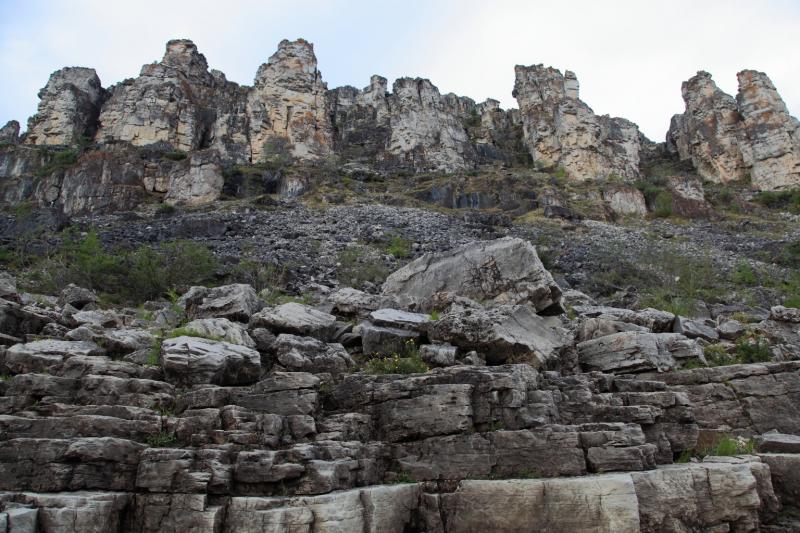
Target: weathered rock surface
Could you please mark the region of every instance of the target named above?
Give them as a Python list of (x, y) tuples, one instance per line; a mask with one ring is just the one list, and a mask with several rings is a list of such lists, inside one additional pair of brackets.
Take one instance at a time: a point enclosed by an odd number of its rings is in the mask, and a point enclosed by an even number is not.
[(542, 65), (524, 66), (516, 65), (515, 70), (515, 84), (513, 93), (519, 104), (524, 132), (525, 143), (533, 159), (548, 167), (563, 167), (569, 177), (579, 180), (592, 180), (615, 175), (629, 180), (639, 177), (639, 157), (641, 136), (636, 125), (624, 119), (596, 115), (579, 97), (579, 85), (574, 73), (567, 71), (563, 74), (552, 67), (546, 68)]
[(66, 67), (52, 74), (47, 84), (39, 93), (40, 102), (37, 113), (29, 121), (24, 143), (38, 145), (70, 145), (78, 142), (84, 137), (92, 138), (95, 133), (98, 115), (106, 94), (94, 69), (75, 67)]
[(186, 311), (187, 315), (191, 318), (224, 318), (234, 321), (247, 322), (253, 314), (262, 309), (264, 305), (251, 286), (244, 284), (231, 284), (212, 288), (200, 287), (193, 287), (179, 299), (179, 303)]
[(505, 238), (487, 242), (479, 242), (445, 253), (424, 255), (389, 276), (383, 286), (383, 294), (396, 297), (401, 304), (421, 309), (434, 308), (433, 299), (437, 293), (449, 293), (478, 300), (494, 300), (500, 303), (518, 303), (529, 302), (539, 314), (558, 314), (561, 310), (561, 290), (541, 262), (533, 245), (519, 238)]
[(244, 346), (218, 341), (214, 341), (197, 337), (183, 336), (165, 340), (162, 344), (161, 358), (166, 378), (169, 382), (189, 384), (205, 384), (209, 383), (233, 385), (253, 383), (259, 378), (261, 367), (261, 359), (258, 352)]
[(707, 72), (700, 72), (682, 85), (682, 92), (686, 107), (684, 114), (674, 116), (667, 136), (667, 146), (683, 160), (690, 160), (701, 176), (709, 180), (723, 183), (751, 179), (753, 187), (760, 190), (772, 190), (796, 187), (800, 182), (800, 125), (797, 119), (789, 115), (786, 106), (766, 74), (751, 70), (738, 72), (739, 91), (735, 99), (718, 89)]

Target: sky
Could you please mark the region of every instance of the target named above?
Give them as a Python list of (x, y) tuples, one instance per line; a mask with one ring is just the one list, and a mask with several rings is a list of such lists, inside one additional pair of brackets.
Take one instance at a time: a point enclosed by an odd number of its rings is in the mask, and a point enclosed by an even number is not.
[(52, 72), (64, 66), (95, 67), (104, 87), (138, 75), (142, 65), (161, 59), (166, 41), (172, 38), (192, 38), (213, 68), (223, 71), (230, 80), (250, 86), (258, 66), (267, 60), (282, 39), (305, 38), (314, 44), (320, 70), (330, 89), (342, 85), (367, 86), (371, 74), (381, 74), (391, 81), (402, 76), (429, 78), (443, 93), (452, 92), (481, 101), (489, 97), (499, 100), (504, 108), (518, 107), (512, 93), (515, 64), (542, 64), (576, 72), (581, 86), (580, 97), (597, 113), (632, 119), (651, 140), (663, 141), (671, 116), (684, 110), (679, 86), (700, 69), (710, 72), (721, 89), (734, 96), (737, 89), (736, 72), (748, 67), (768, 73), (793, 115), (800, 116), (800, 63), (794, 53), (800, 53), (800, 0), (691, 0), (617, 0), (410, 0), (398, 1), (330, 0), (136, 0), (0, 0), (0, 125), (13, 118), (23, 125), (36, 110), (37, 94)]

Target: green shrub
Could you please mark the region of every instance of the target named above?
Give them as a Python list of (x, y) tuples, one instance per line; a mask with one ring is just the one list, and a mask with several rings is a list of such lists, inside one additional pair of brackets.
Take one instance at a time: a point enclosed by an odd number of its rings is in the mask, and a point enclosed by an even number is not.
[(146, 364), (150, 366), (160, 366), (160, 357), (162, 341), (161, 337), (156, 337), (153, 341), (149, 350)]
[(337, 276), (340, 282), (346, 285), (357, 287), (366, 282), (377, 284), (382, 283), (389, 274), (388, 268), (377, 258), (371, 258), (363, 246), (350, 246), (341, 251), (338, 256), (338, 263), (339, 263)]
[(163, 431), (158, 434), (147, 438), (146, 443), (151, 447), (155, 447), (159, 448), (164, 447), (172, 447), (176, 445), (178, 441), (177, 436), (173, 433), (168, 433)]
[(389, 481), (390, 484), (400, 484), (415, 483), (414, 479), (410, 475), (409, 473), (405, 472), (399, 472), (397, 473), (391, 473), (393, 475)]
[(234, 282), (241, 283), (245, 283), (253, 286), (257, 292), (267, 289), (271, 289), (271, 293), (276, 289), (285, 284), (289, 276), (289, 271), (286, 265), (279, 266), (273, 263), (254, 260), (252, 259), (243, 259), (229, 271), (229, 278)]
[(661, 191), (656, 196), (653, 203), (653, 215), (659, 218), (666, 218), (672, 216), (672, 205), (673, 199), (671, 193), (667, 191)]
[(163, 156), (168, 159), (175, 161), (179, 161), (183, 160), (187, 158), (187, 153), (183, 151), (179, 150), (174, 150), (163, 153)]
[(434, 310), (429, 314), (431, 321), (438, 321), (440, 318), (440, 314), (439, 312)]
[(429, 370), (426, 364), (423, 362), (418, 354), (407, 357), (402, 357), (396, 354), (389, 357), (383, 358), (377, 357), (369, 360), (363, 367), (364, 372), (368, 374), (407, 374), (424, 373)]
[(164, 296), (170, 289), (182, 292), (192, 285), (202, 284), (210, 280), (218, 267), (218, 263), (212, 252), (206, 247), (191, 241), (175, 241), (160, 244), (153, 248), (141, 246), (128, 257), (129, 270), (125, 279), (131, 299), (141, 301)]
[(156, 209), (156, 214), (161, 215), (170, 215), (176, 213), (177, 209), (174, 205), (165, 203), (160, 203)]
[(481, 124), (481, 117), (477, 110), (478, 109), (473, 108), (470, 112), (469, 118), (464, 119), (463, 124), (465, 129), (470, 129), (479, 127)]
[(750, 363), (767, 362), (772, 360), (772, 354), (768, 340), (762, 336), (756, 335), (744, 335), (737, 340), (736, 345), (736, 356), (740, 363)]
[(279, 291), (275, 290), (269, 292), (265, 298), (263, 298), (266, 304), (272, 306), (281, 305), (287, 303), (298, 303), (308, 305), (312, 302), (311, 296), (306, 294), (300, 295), (292, 295)]
[(778, 264), (790, 267), (797, 267), (800, 263), (800, 240), (797, 240), (782, 247), (777, 255), (772, 259)]
[(555, 178), (559, 180), (566, 178), (567, 174), (565, 167), (559, 166), (556, 170), (552, 175)]
[(755, 447), (753, 439), (746, 439), (742, 437), (734, 438), (727, 436), (723, 436), (716, 441), (712, 446), (704, 450), (704, 455), (717, 456), (730, 456), (746, 454), (753, 454)]
[(792, 213), (796, 214), (800, 213), (800, 189), (794, 189), (782, 191), (764, 191), (757, 194), (754, 199), (758, 203), (770, 209), (776, 209), (787, 210)]
[(66, 149), (55, 153), (50, 161), (35, 172), (36, 176), (41, 178), (48, 176), (56, 171), (64, 170), (72, 166), (77, 162), (78, 156), (78, 151), (73, 149)]
[(393, 236), (387, 245), (386, 252), (396, 258), (400, 259), (409, 257), (411, 254), (411, 242), (407, 239), (401, 236)]
[(731, 281), (737, 285), (744, 286), (753, 286), (757, 284), (757, 279), (756, 274), (750, 264), (745, 260), (741, 260), (732, 273), (731, 277)]

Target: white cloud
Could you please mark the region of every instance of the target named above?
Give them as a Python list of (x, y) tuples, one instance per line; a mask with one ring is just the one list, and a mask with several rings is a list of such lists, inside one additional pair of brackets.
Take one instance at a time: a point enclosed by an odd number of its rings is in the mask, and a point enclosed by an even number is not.
[(323, 75), (331, 87), (346, 84), (366, 86), (370, 74), (381, 73), (391, 80), (400, 76), (429, 77), (442, 91), (451, 91), (480, 100), (493, 96), (507, 107), (516, 105), (511, 95), (514, 64), (542, 63), (575, 71), (581, 83), (581, 96), (596, 112), (622, 116), (636, 122), (653, 140), (662, 140), (672, 114), (683, 111), (679, 85), (698, 70), (708, 70), (723, 90), (736, 94), (736, 71), (751, 67), (768, 73), (794, 114), (800, 114), (800, 72), (789, 54), (800, 48), (800, 8), (792, 1), (757, 2), (705, 0), (661, 2), (638, 0), (560, 2), (533, 0), (460, 0), (386, 2), (301, 0), (227, 0), (109, 2), (97, 0), (62, 2), (6, 0), (0, 8), (0, 78), (5, 81), (0, 106), (0, 123), (9, 118), (25, 119), (36, 110), (37, 92), (52, 71), (69, 64), (95, 67), (105, 86), (137, 75), (142, 64), (161, 58), (165, 41), (177, 37), (192, 38), (214, 67), (236, 82), (250, 83), (259, 64), (267, 59), (281, 39), (302, 36), (314, 42)]

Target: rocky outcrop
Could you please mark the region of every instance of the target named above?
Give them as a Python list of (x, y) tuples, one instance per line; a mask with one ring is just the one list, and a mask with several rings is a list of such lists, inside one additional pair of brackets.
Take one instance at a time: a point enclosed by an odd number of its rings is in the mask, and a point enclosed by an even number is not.
[(261, 161), (273, 156), (289, 155), (304, 159), (317, 159), (330, 154), (333, 142), (331, 125), (325, 97), (327, 86), (322, 80), (313, 50), (313, 45), (302, 39), (294, 41), (283, 40), (278, 46), (278, 51), (257, 70), (253, 88), (248, 95), (247, 104), (250, 144), (253, 161)]
[(436, 299), (444, 298), (444, 293), (480, 300), (494, 300), (499, 303), (530, 303), (538, 314), (558, 314), (561, 310), (561, 290), (541, 262), (533, 245), (519, 238), (504, 238), (489, 242), (479, 242), (441, 254), (427, 254), (413, 261), (389, 276), (383, 286), (383, 295), (396, 297), (401, 304), (422, 309), (436, 308)]
[(16, 144), (19, 142), (19, 138), (20, 124), (15, 120), (11, 120), (6, 123), (0, 130), (0, 144)]
[(667, 147), (683, 160), (690, 161), (701, 176), (712, 181), (725, 183), (735, 181), (751, 180), (752, 186), (760, 190), (772, 190), (795, 187), (800, 183), (800, 124), (797, 119), (789, 115), (786, 107), (769, 78), (763, 73), (745, 69), (738, 74), (739, 90), (735, 99), (718, 89), (708, 72), (700, 72), (682, 85), (682, 94), (687, 108), (683, 114), (674, 116), (667, 135)]
[(30, 118), (25, 139), (25, 144), (40, 145), (70, 145), (80, 142), (85, 138), (92, 139), (95, 133), (98, 116), (106, 94), (94, 69), (78, 67), (66, 67), (52, 74), (47, 84), (39, 93), (40, 101), (36, 115)]
[(521, 120), (524, 128), (524, 140), (535, 163), (551, 168), (562, 167), (570, 178), (578, 180), (594, 180), (614, 175), (631, 180), (639, 177), (639, 156), (641, 136), (636, 125), (624, 119), (595, 115), (589, 106), (579, 99), (579, 83), (574, 73), (567, 71), (562, 75), (559, 70), (541, 65), (525, 66), (516, 65), (515, 70), (516, 79), (513, 93), (519, 104)]
[(100, 114), (100, 128), (96, 137), (102, 142), (126, 141), (138, 146), (149, 145), (161, 141), (169, 143), (175, 150), (189, 151), (209, 147), (211, 139), (215, 104), (214, 79), (208, 71), (206, 60), (190, 40), (172, 40), (167, 43), (165, 53), (161, 62), (143, 66), (138, 78), (125, 81), (109, 90), (110, 95)]

